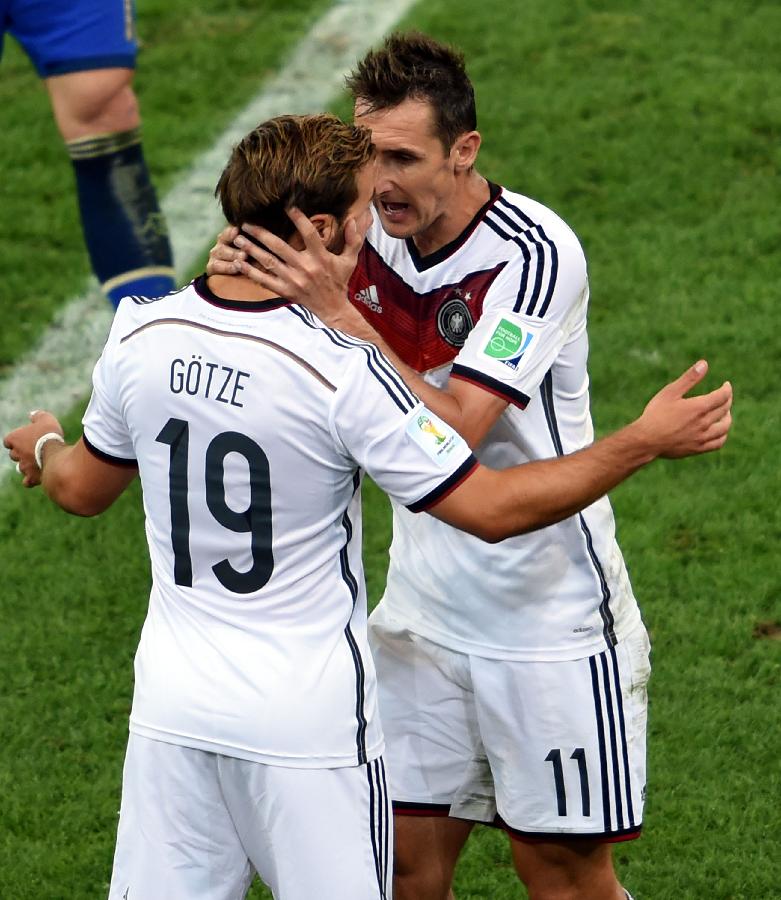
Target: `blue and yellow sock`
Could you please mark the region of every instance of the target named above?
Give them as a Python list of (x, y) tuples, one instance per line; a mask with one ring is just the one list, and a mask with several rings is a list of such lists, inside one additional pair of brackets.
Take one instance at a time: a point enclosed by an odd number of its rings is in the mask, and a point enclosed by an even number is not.
[(166, 227), (143, 155), (140, 128), (129, 131), (99, 135), (68, 142), (67, 147), (74, 168), (84, 236), (94, 271), (108, 299), (116, 307), (122, 297), (130, 294), (155, 297), (175, 289), (172, 255)]

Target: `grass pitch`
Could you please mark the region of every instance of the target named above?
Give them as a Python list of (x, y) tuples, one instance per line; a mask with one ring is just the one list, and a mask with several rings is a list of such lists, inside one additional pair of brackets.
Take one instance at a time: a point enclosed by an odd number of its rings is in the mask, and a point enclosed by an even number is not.
[[(430, 0), (413, 11), (408, 23), (463, 46), (478, 93), (483, 174), (541, 200), (560, 212), (582, 238), (592, 274), (591, 369), (596, 426), (603, 433), (635, 415), (651, 392), (702, 354), (713, 366), (712, 384), (729, 377), (736, 389), (735, 434), (719, 455), (680, 463), (658, 463), (613, 493), (620, 538), (654, 644), (646, 833), (640, 841), (615, 847), (619, 871), (637, 900), (755, 900), (777, 898), (781, 726), (779, 712), (781, 589), (776, 548), (781, 537), (776, 459), (780, 420), (774, 386), (781, 353), (777, 308), (780, 229), (777, 208), (781, 126), (781, 7), (747, 0), (603, 2), (559, 0), (518, 4)], [(99, 521), (75, 520), (53, 509), (43, 496), (0, 485), (0, 622), (0, 896), (20, 900), (84, 900), (105, 895), (110, 869), (132, 677), (132, 658), (145, 609), (148, 580), (138, 493), (134, 488)], [(137, 80), (144, 116), (147, 154), (161, 192), (195, 153), (204, 147), (327, 4), (322, 0), (259, 4), (238, 0), (138, 0), (143, 47)], [(0, 289), (0, 378), (30, 345), (62, 302), (81, 286), (88, 269), (76, 216), (69, 164), (50, 119), (47, 101), (26, 60), (7, 42), (0, 87), (4, 123), (0, 143), (5, 178), (0, 220), (3, 285)], [(512, 874), (502, 835), (483, 829), (473, 837), (457, 874), (458, 900), (508, 900), (525, 896)], [(366, 512), (367, 570), (372, 598), (381, 592), (388, 527), (384, 503), (371, 491)], [(77, 436), (80, 408), (68, 416), (69, 435)]]

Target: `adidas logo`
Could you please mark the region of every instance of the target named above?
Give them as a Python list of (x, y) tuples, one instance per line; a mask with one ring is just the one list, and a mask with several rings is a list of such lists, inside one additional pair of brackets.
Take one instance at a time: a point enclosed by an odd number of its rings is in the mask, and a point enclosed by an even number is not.
[(363, 303), (376, 313), (382, 313), (383, 309), (380, 303), (376, 285), (371, 285), (368, 287), (358, 291), (354, 294), (354, 301)]

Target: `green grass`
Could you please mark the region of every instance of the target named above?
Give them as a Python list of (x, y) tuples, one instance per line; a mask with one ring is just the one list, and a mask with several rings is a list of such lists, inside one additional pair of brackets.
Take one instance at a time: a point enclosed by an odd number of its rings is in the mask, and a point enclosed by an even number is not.
[[(711, 384), (729, 376), (736, 388), (735, 432), (724, 452), (706, 459), (655, 464), (613, 495), (622, 545), (654, 644), (646, 833), (641, 841), (615, 848), (620, 873), (638, 900), (771, 900), (778, 897), (781, 641), (753, 636), (759, 623), (781, 623), (779, 480), (774, 454), (781, 424), (774, 387), (779, 364), (778, 257), (781, 235), (777, 207), (781, 127), (781, 6), (747, 0), (603, 2), (558, 0), (512, 4), (496, 1), (431, 0), (414, 10), (409, 23), (463, 46), (476, 84), (484, 145), (479, 166), (483, 174), (543, 201), (561, 213), (580, 235), (589, 258), (592, 289), (591, 374), (597, 429), (603, 433), (635, 415), (653, 390), (702, 354), (712, 362)], [(148, 578), (137, 489), (97, 522), (71, 519), (15, 485), (0, 491), (1, 622), (0, 639), (0, 897), (18, 900), (101, 897), (109, 876), (131, 689), (132, 656), (143, 617)], [(257, 87), (325, 2), (249, 3), (139, 0), (143, 47), (137, 82), (144, 112), (147, 153), (162, 191)], [(4, 125), (0, 138), (5, 179), (0, 219), (3, 286), (0, 290), (0, 376), (30, 344), (62, 302), (80, 287), (87, 270), (73, 199), (70, 169), (49, 116), (46, 98), (19, 52), (7, 44), (0, 83)], [(526, 896), (513, 877), (502, 835), (483, 829), (472, 838), (457, 875), (457, 900), (509, 900)], [(388, 527), (385, 507), (371, 490), (364, 517), (370, 596), (381, 592)], [(79, 411), (73, 411), (68, 433), (77, 435)]]

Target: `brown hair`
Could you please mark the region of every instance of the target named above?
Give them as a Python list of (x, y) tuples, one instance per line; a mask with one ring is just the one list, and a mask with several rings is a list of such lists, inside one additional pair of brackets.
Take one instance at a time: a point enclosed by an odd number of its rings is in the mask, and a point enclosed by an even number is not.
[(295, 205), (308, 216), (326, 212), (341, 221), (358, 196), (357, 173), (374, 155), (369, 129), (344, 123), (332, 114), (302, 116), (279, 116), (260, 124), (235, 147), (215, 189), (225, 217), (230, 224), (240, 226), (244, 222), (263, 226), (286, 241), (292, 234), (295, 228), (285, 211)]
[(346, 85), (354, 99), (366, 103), (370, 112), (395, 107), (406, 99), (425, 100), (433, 107), (435, 130), (447, 153), (459, 135), (477, 128), (474, 89), (466, 72), (463, 54), (457, 50), (418, 32), (397, 33), (390, 35), (379, 49), (370, 51), (346, 79)]

